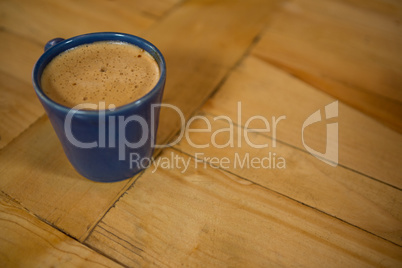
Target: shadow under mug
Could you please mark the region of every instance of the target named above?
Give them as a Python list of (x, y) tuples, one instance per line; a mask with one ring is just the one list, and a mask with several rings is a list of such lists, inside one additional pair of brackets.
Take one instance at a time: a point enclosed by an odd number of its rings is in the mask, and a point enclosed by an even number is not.
[[(156, 140), (160, 108), (166, 77), (166, 65), (162, 54), (153, 44), (139, 37), (123, 33), (107, 32), (100, 32), (81, 35), (67, 39), (57, 38), (50, 41), (46, 44), (44, 53), (35, 64), (32, 75), (33, 85), (37, 95), (45, 110), (70, 162), (79, 173), (90, 180), (101, 182), (111, 182), (120, 181), (131, 177), (148, 166), (151, 162), (153, 150)], [(45, 95), (41, 87), (41, 76), (46, 65), (55, 57), (66, 50), (85, 44), (99, 41), (106, 41), (123, 42), (135, 45), (143, 49), (153, 56), (159, 66), (160, 72), (160, 78), (154, 88), (141, 98), (128, 104), (114, 108), (104, 107), (100, 110), (85, 110), (77, 108), (73, 109), (62, 105), (55, 102)]]

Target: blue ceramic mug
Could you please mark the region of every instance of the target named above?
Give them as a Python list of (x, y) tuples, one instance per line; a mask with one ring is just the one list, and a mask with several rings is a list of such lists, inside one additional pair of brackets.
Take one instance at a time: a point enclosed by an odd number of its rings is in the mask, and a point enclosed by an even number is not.
[[(123, 180), (131, 177), (149, 165), (151, 160), (156, 138), (160, 108), (166, 77), (166, 64), (161, 52), (149, 42), (143, 39), (129, 34), (109, 32), (101, 32), (82, 35), (67, 39), (57, 38), (50, 41), (46, 44), (44, 53), (35, 64), (32, 76), (35, 91), (47, 114), (69, 160), (76, 170), (85, 177), (94, 181), (105, 182), (113, 182)], [(105, 109), (95, 110), (73, 109), (62, 105), (55, 102), (45, 95), (41, 87), (41, 76), (45, 67), (54, 57), (67, 50), (83, 44), (93, 43), (98, 41), (113, 41), (130, 43), (143, 49), (153, 56), (159, 66), (160, 72), (160, 78), (154, 88), (141, 98), (128, 104), (118, 107), (102, 107)]]

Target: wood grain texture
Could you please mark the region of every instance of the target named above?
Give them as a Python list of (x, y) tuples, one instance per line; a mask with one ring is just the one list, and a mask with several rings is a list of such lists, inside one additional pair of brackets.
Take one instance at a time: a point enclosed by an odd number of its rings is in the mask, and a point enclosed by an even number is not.
[(151, 26), (178, 2), (178, 0), (170, 0), (166, 1), (156, 0), (142, 1), (138, 0), (130, 1), (109, 1), (105, 0), (99, 1), (72, 1), (74, 0), (62, 1), (37, 0), (35, 1), (24, 0), (22, 1), (2, 1), (0, 7), (4, 14), (1, 18), (0, 22), (3, 29), (43, 45), (49, 40), (56, 37), (61, 37), (65, 38), (92, 32), (109, 31), (125, 32), (138, 35)]
[[(279, 1), (274, 0), (266, 1), (259, 0), (245, 1), (195, 1), (187, 1), (174, 10), (162, 21), (144, 34), (146, 38), (159, 47), (166, 58), (168, 78), (166, 84), (163, 102), (178, 107), (187, 119), (203, 102), (204, 102), (216, 88), (225, 76), (241, 58), (252, 44), (276, 10), (276, 6)], [(162, 108), (157, 139), (159, 144), (165, 144), (180, 128), (180, 118), (176, 111), (170, 108)]]
[(5, 31), (4, 28), (0, 28), (0, 38), (3, 42), (0, 42), (0, 109), (0, 149), (7, 145), (10, 141), (16, 137), (43, 114), (44, 110), (37, 99), (31, 83), (31, 74), (34, 63), (42, 53), (43, 49), (41, 45), (18, 35)]
[[(154, 166), (147, 170), (105, 216), (85, 242), (87, 244), (128, 266), (195, 267), (268, 267), (289, 266), (310, 267), (339, 267), (400, 266), (402, 261), (402, 252), (400, 247), (306, 206), (249, 181), (215, 168), (198, 166), (192, 157), (167, 148), (161, 155), (159, 159), (166, 159), (166, 166), (159, 168), (152, 174)], [(183, 173), (177, 168), (173, 168), (176, 158), (190, 163), (188, 169)]]
[[(320, 211), (402, 246), (402, 196), (399, 190), (340, 166), (333, 167), (321, 161), (305, 151), (283, 143), (278, 139), (277, 147), (272, 147), (273, 141), (266, 133), (247, 132), (243, 126), (232, 126), (232, 130), (229, 122), (225, 119), (202, 113), (189, 126), (189, 130), (179, 144), (175, 148), (194, 157), (203, 166), (202, 162), (224, 169), (240, 177), (253, 182)], [(255, 148), (264, 144), (269, 145), (265, 148)], [(233, 146), (227, 145), (229, 141), (234, 141)], [(185, 167), (182, 163), (181, 172), (185, 171)], [(212, 128), (206, 132), (208, 124)]]
[[(302, 140), (302, 129), (304, 121), (312, 114), (318, 110), (323, 111), (324, 107), (336, 100), (281, 70), (255, 57), (251, 56), (243, 61), (221, 88), (206, 104), (202, 109), (212, 114), (229, 116), (236, 123), (244, 126), (249, 118), (258, 115), (265, 117), (272, 123), (273, 116), (277, 119), (281, 116), (287, 117), (278, 123), (276, 129), (276, 139), (301, 149), (305, 150)], [(305, 144), (324, 154), (327, 134), (326, 129), (326, 123), (338, 122), (338, 144), (339, 164), (401, 189), (402, 185), (402, 168), (400, 164), (400, 156), (402, 152), (402, 135), (386, 127), (369, 117), (339, 102), (339, 111), (338, 118), (322, 121), (304, 129)], [(249, 128), (265, 128), (265, 123), (260, 120), (252, 120)], [(237, 108), (239, 100), (241, 103), (241, 122), (239, 122)], [(268, 135), (273, 137), (273, 130)]]
[[(119, 264), (132, 267), (271, 267), (286, 266), (321, 267), (401, 267), (402, 168), (400, 162), (402, 150), (401, 121), (401, 22), (402, 8), (399, 0), (324, 0), (253, 0), (249, 1), (213, 0), (54, 1), (4, 0), (0, 3), (0, 220), (0, 267), (102, 266), (111, 267)], [(272, 129), (266, 133), (247, 132), (249, 141), (258, 144), (268, 143), (268, 148), (254, 148), (241, 138), (242, 146), (225, 148), (196, 148), (184, 138), (175, 147), (162, 150), (153, 165), (143, 173), (129, 180), (110, 184), (94, 183), (79, 176), (68, 162), (49, 122), (30, 87), (32, 66), (42, 53), (45, 42), (54, 37), (68, 37), (94, 31), (118, 31), (139, 35), (153, 42), (166, 57), (168, 73), (164, 102), (179, 107), (186, 119), (195, 114), (205, 116), (211, 123), (211, 131), (188, 133), (191, 142), (207, 145), (213, 139), (221, 145), (227, 142), (229, 133), (212, 134), (214, 130), (228, 128), (227, 118), (233, 120), (233, 129), (264, 128), (261, 120), (246, 121), (257, 114), (272, 122), (272, 117), (287, 116), (277, 125), (275, 142)], [(335, 169), (307, 153), (301, 138), (303, 122), (317, 110), (324, 117), (324, 106), (339, 99), (339, 117), (316, 123), (304, 129), (304, 142), (318, 152), (325, 152), (327, 123), (339, 123), (339, 164)], [(166, 143), (179, 133), (180, 119), (173, 109), (163, 109), (158, 134), (158, 143)], [(275, 153), (271, 167), (263, 169), (257, 160)], [(257, 161), (234, 165), (237, 156), (241, 158), (247, 155)], [(272, 166), (280, 157), (286, 160), (285, 170)], [(190, 127), (205, 131), (205, 122), (195, 121)], [(239, 101), (242, 108), (240, 120), (237, 113)], [(236, 131), (232, 138), (239, 142)], [(216, 161), (226, 158), (224, 165)]]
[(4, 147), (13, 139), (21, 133), (39, 117), (44, 114), (44, 112), (36, 96), (30, 83), (24, 82), (0, 71), (0, 149)]
[(99, 254), (48, 225), (37, 218), (14, 201), (10, 200), (6, 195), (0, 192), (0, 265), (3, 267), (121, 267), (119, 264)]
[(125, 32), (139, 35), (160, 19), (176, 4), (178, 0), (163, 1), (159, 0), (147, 1), (53, 1), (42, 0), (36, 1), (0, 1), (1, 14), (0, 19), (0, 60), (0, 116), (0, 149), (7, 145), (11, 140), (19, 135), (45, 112), (36, 97), (31, 82), (31, 72), (36, 61), (41, 55), (46, 42), (56, 37), (66, 38), (90, 32), (111, 31)]
[[(214, 2), (191, 1), (180, 6), (164, 18), (163, 22), (152, 28), (147, 35), (162, 51), (166, 56), (169, 75), (164, 102), (178, 106), (188, 118), (205, 100), (232, 66), (248, 48), (255, 37), (260, 31), (272, 10), (268, 8), (262, 10), (256, 3), (265, 3), (266, 7), (272, 7), (273, 2), (262, 1), (233, 3), (228, 1)], [(0, 152), (0, 171), (5, 178), (0, 183), (1, 189), (45, 220), (79, 240), (83, 240), (91, 229), (113, 203), (125, 190), (133, 180), (112, 184), (97, 184), (84, 179), (75, 172), (66, 159), (59, 143), (47, 119), (42, 118)], [(158, 134), (161, 141), (165, 142), (180, 129), (176, 112), (167, 109), (162, 111)], [(249, 20), (239, 23), (240, 17), (253, 17)], [(226, 22), (218, 29), (216, 23), (220, 20)], [(222, 16), (222, 10), (232, 10), (230, 12)], [(229, 38), (230, 42), (223, 42), (221, 38)], [(183, 32), (190, 32), (192, 36), (184, 35)]]
[(0, 172), (1, 176), (0, 185), (1, 190), (11, 196), (28, 209), (50, 224), (60, 229), (79, 240), (83, 240), (94, 225), (131, 183), (130, 180), (114, 183), (96, 183), (82, 177), (76, 172), (67, 159), (48, 119), (44, 115), (17, 139), (0, 151)]
[(304, 0), (302, 1), (289, 1), (285, 3), (263, 35), (253, 54), (287, 71), (348, 104), (375, 118), (399, 132), (402, 132), (402, 95), (400, 89), (402, 85), (402, 39), (401, 35), (402, 27), (400, 20), (402, 13), (402, 6), (400, 1), (370, 1), (340, 0), (324, 1)]

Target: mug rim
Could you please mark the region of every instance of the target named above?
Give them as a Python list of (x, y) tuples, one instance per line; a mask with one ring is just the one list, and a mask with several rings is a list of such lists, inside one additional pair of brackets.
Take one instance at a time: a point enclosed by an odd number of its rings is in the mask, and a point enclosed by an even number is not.
[[(135, 109), (145, 102), (152, 98), (159, 90), (163, 89), (166, 78), (166, 63), (162, 54), (158, 48), (150, 42), (140, 37), (131, 34), (116, 32), (94, 32), (80, 35), (65, 39), (46, 50), (40, 57), (35, 64), (32, 73), (32, 79), (35, 91), (39, 98), (47, 104), (63, 113), (67, 113), (73, 110), (76, 115), (94, 116), (98, 116), (100, 111), (101, 111), (109, 115), (120, 113), (130, 110)], [(138, 46), (150, 53), (157, 63), (160, 70), (160, 76), (155, 86), (146, 94), (140, 98), (126, 104), (116, 107), (112, 110), (106, 109), (102, 110), (83, 110), (65, 106), (49, 98), (43, 91), (40, 85), (40, 78), (44, 69), (53, 58), (66, 51), (80, 45), (97, 42), (100, 41), (116, 41), (123, 42)], [(134, 43), (126, 41), (128, 40), (134, 41), (132, 42)]]

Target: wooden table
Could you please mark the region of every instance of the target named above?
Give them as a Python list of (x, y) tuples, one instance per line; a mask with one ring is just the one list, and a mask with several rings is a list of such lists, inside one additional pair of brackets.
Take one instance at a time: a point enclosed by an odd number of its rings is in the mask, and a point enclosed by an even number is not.
[[(98, 1), (2, 0), (0, 4), (0, 138), (0, 267), (143, 267), (266, 267), (289, 266), (318, 267), (402, 267), (402, 104), (402, 3), (397, 0), (316, 0), (188, 1), (170, 0)], [(129, 180), (113, 183), (96, 183), (79, 176), (67, 160), (31, 84), (31, 71), (46, 42), (55, 37), (68, 37), (96, 31), (118, 31), (142, 36), (160, 48), (167, 60), (168, 74), (164, 103), (177, 106), (186, 118), (184, 128), (176, 111), (168, 108), (162, 109), (158, 143), (172, 145), (156, 152), (154, 165)]]

